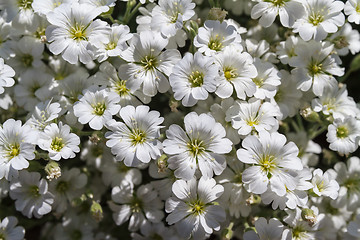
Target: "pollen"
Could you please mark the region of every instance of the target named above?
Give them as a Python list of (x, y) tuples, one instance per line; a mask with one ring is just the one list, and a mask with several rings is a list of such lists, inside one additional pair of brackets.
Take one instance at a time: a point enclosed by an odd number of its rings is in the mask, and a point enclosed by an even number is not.
[(20, 145), (16, 143), (17, 144), (11, 144), (10, 146), (9, 153), (8, 153), (11, 160), (14, 157), (18, 156), (20, 153)]
[(349, 133), (348, 128), (345, 126), (339, 126), (336, 130), (336, 135), (337, 137), (342, 139), (348, 137)]
[(58, 152), (66, 145), (63, 143), (63, 139), (60, 137), (55, 137), (52, 141), (51, 145), (50, 146), (51, 149)]
[(93, 114), (100, 116), (102, 116), (104, 113), (106, 109), (106, 104), (103, 102), (97, 102), (99, 103), (93, 104), (91, 105), (93, 109)]
[(219, 35), (217, 33), (215, 36), (211, 37), (209, 43), (208, 42), (208, 47), (212, 50), (216, 51), (220, 51), (222, 50), (224, 46), (223, 47), (222, 41)]
[(193, 71), (189, 77), (189, 82), (190, 82), (192, 87), (199, 87), (203, 85), (204, 77), (204, 73), (197, 70), (195, 71)]

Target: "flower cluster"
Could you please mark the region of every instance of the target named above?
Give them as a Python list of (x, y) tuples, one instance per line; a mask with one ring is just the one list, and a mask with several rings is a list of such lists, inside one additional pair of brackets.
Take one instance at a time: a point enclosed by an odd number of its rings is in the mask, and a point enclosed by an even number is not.
[(108, 239), (163, 239), (167, 240), (196, 239), (275, 239), (360, 239), (360, 112), (359, 83), (351, 82), (360, 66), (360, 49), (360, 0), (120, 0), (0, 0), (0, 239)]

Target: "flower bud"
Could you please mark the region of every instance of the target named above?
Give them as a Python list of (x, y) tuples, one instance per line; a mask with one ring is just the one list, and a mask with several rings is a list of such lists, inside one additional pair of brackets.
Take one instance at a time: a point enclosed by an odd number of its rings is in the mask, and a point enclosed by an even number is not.
[(301, 213), (301, 215), (302, 219), (308, 223), (310, 227), (313, 227), (316, 223), (317, 222), (316, 215), (313, 210), (306, 208), (304, 208)]
[(211, 8), (208, 15), (207, 19), (210, 20), (219, 20), (220, 22), (224, 21), (224, 20), (226, 17), (228, 13), (227, 11), (223, 10), (220, 8)]
[(56, 179), (60, 177), (61, 175), (61, 169), (58, 163), (54, 161), (50, 161), (45, 167), (45, 172), (47, 173), (47, 177), (46, 178), (51, 181), (51, 180), (55, 178)]
[(91, 206), (90, 211), (95, 220), (99, 222), (100, 221), (103, 219), (103, 211), (101, 206), (98, 202), (94, 201), (93, 201)]
[(301, 116), (306, 120), (310, 122), (321, 122), (319, 114), (311, 109), (311, 107), (310, 106), (305, 108), (300, 111)]

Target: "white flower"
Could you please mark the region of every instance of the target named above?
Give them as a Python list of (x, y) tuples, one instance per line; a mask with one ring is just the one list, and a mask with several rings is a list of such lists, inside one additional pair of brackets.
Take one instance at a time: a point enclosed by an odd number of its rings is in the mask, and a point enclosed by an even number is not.
[(75, 134), (70, 132), (70, 128), (67, 124), (63, 125), (61, 121), (59, 124), (52, 123), (44, 128), (44, 132), (40, 133), (39, 136), (38, 144), (40, 148), (49, 152), (50, 159), (57, 161), (63, 158), (63, 159), (74, 158), (79, 151), (80, 153), (80, 149), (78, 146), (80, 143), (80, 138)]
[(292, 27), (295, 21), (300, 18), (304, 15), (305, 11), (303, 4), (298, 0), (262, 0), (253, 7), (251, 12), (251, 16), (254, 20), (260, 17), (259, 23), (264, 27), (268, 27), (272, 25), (277, 15), (279, 15), (281, 24), (285, 27)]
[(10, 197), (15, 200), (15, 206), (17, 211), (20, 211), (29, 218), (33, 217), (40, 218), (51, 211), (51, 206), (54, 201), (54, 197), (48, 190), (48, 182), (44, 179), (40, 179), (40, 173), (36, 172), (29, 172), (25, 170), (19, 173), (19, 178), (11, 182), (10, 189)]
[(168, 160), (169, 168), (175, 170), (174, 174), (178, 178), (189, 180), (194, 176), (196, 169), (199, 169), (203, 176), (210, 178), (213, 176), (213, 172), (217, 175), (221, 174), (226, 166), (225, 157), (222, 155), (230, 152), (232, 148), (232, 143), (229, 139), (225, 138), (226, 133), (224, 127), (219, 123), (215, 122), (214, 118), (205, 114), (197, 115), (194, 111), (185, 116), (184, 120), (185, 128), (185, 132), (179, 125), (172, 124), (166, 132), (167, 139), (163, 142), (165, 154), (173, 155)]
[(13, 78), (15, 75), (15, 71), (9, 66), (5, 64), (4, 63), (4, 59), (2, 58), (0, 58), (0, 93), (1, 95), (4, 91), (4, 87), (9, 87), (13, 86), (15, 82)]
[(225, 121), (231, 121), (233, 128), (238, 129), (238, 134), (245, 136), (254, 132), (255, 131), (259, 132), (264, 130), (268, 131), (272, 131), (277, 130), (279, 125), (278, 121), (275, 117), (278, 115), (278, 111), (274, 105), (268, 102), (261, 103), (262, 101), (255, 98), (251, 98), (248, 102), (244, 101), (235, 101), (234, 105), (229, 108), (226, 113)]
[(280, 114), (279, 119), (282, 120), (288, 117), (292, 117), (296, 115), (300, 107), (301, 101), (302, 93), (299, 89), (295, 88), (296, 82), (292, 76), (287, 71), (283, 70), (280, 71), (281, 75), (281, 85), (279, 86), (275, 96), (274, 97), (271, 101), (274, 105), (278, 105), (279, 110)]
[[(88, 88), (95, 84), (88, 78), (89, 76), (90, 75), (82, 70), (73, 73), (68, 76), (64, 79), (60, 81), (59, 80), (59, 85), (58, 90), (61, 95), (60, 104), (65, 107), (62, 107), (66, 110), (73, 112), (73, 106), (78, 100), (79, 102), (79, 96), (81, 96), (83, 91)], [(78, 122), (76, 117), (74, 115), (74, 122)]]
[(35, 107), (35, 106), (41, 102), (44, 102), (52, 97), (53, 97), (54, 91), (51, 87), (51, 83), (52, 77), (51, 75), (45, 72), (33, 69), (23, 73), (19, 79), (19, 83), (15, 85), (14, 89), (15, 91), (16, 101), (18, 105), (24, 107), (24, 109), (28, 111), (32, 111)]
[(37, 13), (42, 16), (46, 16), (48, 13), (52, 11), (59, 6), (64, 3), (70, 3), (74, 0), (33, 0), (33, 2), (31, 5), (35, 13)]
[(336, 174), (334, 170), (330, 169), (324, 173), (321, 169), (317, 169), (313, 171), (313, 177), (311, 181), (313, 185), (312, 191), (318, 196), (327, 196), (331, 198), (332, 199), (336, 199), (338, 195), (339, 189), (339, 185), (335, 179), (336, 175), (334, 174)]
[(106, 61), (100, 65), (99, 70), (101, 70), (91, 77), (93, 81), (100, 85), (108, 88), (112, 92), (117, 93), (120, 97), (120, 103), (119, 101), (120, 106), (132, 105), (135, 106), (141, 105), (143, 103), (149, 103), (151, 99), (149, 96), (144, 95), (140, 88), (140, 82), (128, 80), (131, 76), (126, 73), (122, 71), (118, 72), (112, 64)]
[(95, 52), (95, 58), (97, 58), (99, 62), (101, 62), (105, 61), (109, 57), (113, 57), (120, 56), (123, 51), (127, 49), (128, 45), (127, 46), (126, 41), (130, 40), (132, 38), (132, 34), (130, 33), (130, 29), (127, 25), (123, 25), (113, 24), (111, 27), (111, 33), (107, 36), (109, 40), (105, 42), (95, 42), (94, 45), (96, 49)]
[(7, 64), (11, 66), (15, 71), (17, 76), (21, 76), (24, 73), (31, 69), (36, 69), (37, 71), (45, 69), (45, 65), (42, 61), (44, 48), (44, 44), (38, 41), (34, 38), (30, 36), (23, 36), (20, 40), (16, 41), (12, 41), (11, 47), (15, 54), (10, 56), (12, 57), (7, 60)]
[(347, 20), (356, 24), (360, 24), (360, 16), (359, 11), (360, 1), (358, 0), (347, 0), (344, 7), (344, 13), (349, 16), (348, 17)]
[(163, 210), (163, 203), (157, 196), (156, 192), (150, 184), (142, 185), (135, 191), (133, 185), (128, 182), (124, 182), (122, 185), (114, 187), (112, 190), (112, 199), (115, 203), (109, 202), (110, 208), (113, 212), (113, 218), (116, 224), (117, 225), (121, 225), (130, 219), (128, 229), (131, 231), (137, 231), (140, 227), (149, 222), (157, 223), (161, 221), (164, 216)]
[[(275, 53), (270, 51), (270, 44), (265, 40), (262, 38), (269, 38), (272, 42), (272, 39), (276, 39), (279, 38), (275, 35), (267, 36), (259, 35), (261, 36), (252, 36), (252, 34), (264, 34), (263, 32), (268, 30), (271, 35), (275, 30), (275, 29), (265, 28), (265, 29), (258, 25), (259, 29), (253, 29), (254, 33), (253, 33), (249, 30), (246, 35), (254, 37), (257, 39), (261, 39), (260, 40), (256, 40), (251, 38), (246, 39), (245, 42), (245, 47), (248, 53), (254, 58), (259, 58), (264, 61), (267, 62), (274, 63), (278, 63), (278, 60)], [(271, 25), (273, 26), (276, 28), (275, 25)], [(256, 32), (258, 31), (259, 33)]]
[(194, 39), (194, 45), (199, 48), (198, 51), (205, 54), (205, 55), (209, 56), (215, 53), (222, 51), (224, 47), (228, 46), (232, 44), (237, 44), (241, 42), (241, 38), (237, 31), (235, 27), (231, 25), (228, 25), (224, 20), (223, 22), (211, 20), (205, 20), (204, 27), (200, 27), (198, 31), (198, 35)]
[(175, 63), (176, 63), (180, 60), (181, 56), (177, 49), (170, 49), (163, 51), (168, 43), (168, 40), (163, 38), (160, 33), (151, 31), (145, 31), (135, 34), (131, 40), (130, 47), (122, 53), (121, 57), (131, 63), (120, 66), (118, 71), (127, 73), (130, 76), (129, 81), (135, 81), (142, 86), (144, 94), (151, 97), (156, 95), (158, 90), (161, 94), (169, 90), (169, 83), (166, 76), (169, 76)]
[(304, 131), (299, 131), (301, 132), (291, 132), (287, 134), (287, 137), (289, 141), (293, 141), (298, 147), (299, 149), (299, 153), (298, 157), (302, 160), (304, 166), (314, 166), (318, 164), (319, 158), (318, 153), (319, 155), (322, 151), (322, 150), (321, 146), (310, 139), (309, 138), (308, 134)]
[(105, 134), (105, 138), (109, 139), (106, 143), (107, 146), (111, 148), (111, 152), (115, 155), (117, 160), (120, 161), (124, 160), (125, 166), (136, 166), (142, 163), (148, 163), (151, 159), (155, 159), (160, 156), (161, 143), (157, 139), (160, 135), (160, 130), (161, 126), (159, 126), (164, 120), (157, 111), (149, 111), (150, 107), (142, 105), (135, 108), (136, 107), (130, 106), (123, 107), (120, 111), (120, 116), (125, 123), (112, 120), (107, 124), (107, 128), (111, 131)]
[(260, 194), (265, 192), (269, 188), (278, 195), (282, 196), (286, 194), (286, 189), (293, 190), (295, 189), (298, 181), (296, 178), (296, 170), (302, 170), (303, 166), (300, 159), (297, 156), (299, 151), (296, 145), (292, 141), (286, 144), (286, 137), (283, 135), (276, 132), (271, 133), (271, 134), (266, 131), (261, 131), (258, 137), (250, 135), (243, 140), (241, 149), (237, 150), (238, 159), (242, 162), (249, 164), (255, 164), (248, 168), (243, 172), (242, 179), (244, 183), (249, 185), (249, 191), (256, 194)]
[(150, 182), (151, 183), (157, 191), (160, 199), (165, 201), (167, 199), (172, 195), (172, 191), (171, 189), (172, 185), (177, 179), (174, 175), (174, 171), (168, 168), (167, 158), (166, 160), (162, 157), (166, 155), (163, 155), (155, 162), (150, 163), (148, 170), (150, 176), (155, 180)]
[(347, 227), (347, 230), (349, 234), (357, 239), (360, 237), (360, 214), (357, 214), (355, 220), (350, 222)]
[(110, 8), (114, 7), (116, 3), (116, 0), (79, 0), (79, 3), (83, 3), (88, 4), (94, 7), (96, 7), (102, 9), (102, 12), (106, 13), (107, 12), (111, 9)]
[(18, 175), (18, 171), (23, 169), (28, 168), (29, 164), (28, 160), (31, 160), (35, 158), (34, 150), (35, 151), (36, 136), (30, 127), (25, 125), (21, 126), (22, 124), (20, 120), (9, 119), (5, 121), (0, 129), (0, 179), (5, 178), (10, 181), (14, 177), (16, 178)]
[(294, 75), (294, 79), (297, 81), (297, 87), (303, 91), (308, 91), (311, 87), (313, 92), (316, 96), (321, 96), (324, 92), (324, 87), (327, 86), (335, 85), (337, 81), (335, 79), (333, 75), (338, 76), (342, 76), (344, 73), (344, 68), (340, 68), (337, 63), (335, 57), (331, 54), (335, 46), (326, 42), (317, 42), (313, 41), (301, 43), (297, 45), (295, 51), (296, 55), (293, 59), (292, 64), (295, 68), (290, 72)]
[(203, 56), (200, 52), (196, 52), (193, 56), (191, 53), (186, 53), (182, 60), (181, 60), (174, 66), (173, 71), (169, 78), (170, 84), (174, 93), (174, 98), (177, 100), (182, 100), (182, 104), (187, 107), (194, 106), (198, 100), (204, 100), (208, 98), (208, 93), (215, 92), (217, 83), (215, 79), (218, 75), (218, 67), (213, 63), (213, 59), (211, 57)]
[(36, 15), (35, 15), (31, 5), (32, 1), (23, 0), (17, 1), (19, 0), (0, 0), (0, 8), (4, 14), (5, 17), (7, 22), (11, 22), (13, 28), (22, 31), (26, 30), (33, 31), (34, 29), (33, 27), (37, 25), (37, 21), (38, 19)]
[(293, 59), (294, 56), (296, 56), (295, 50), (296, 46), (301, 40), (301, 39), (295, 36), (289, 36), (285, 41), (281, 41), (276, 47), (276, 54), (278, 55), (278, 59), (280, 60), (282, 64), (290, 64)]
[(141, 169), (127, 167), (123, 162), (115, 161), (117, 160), (113, 157), (109, 159), (104, 163), (102, 165), (99, 169), (102, 173), (102, 179), (105, 185), (110, 185), (113, 187), (121, 185), (126, 181), (130, 182), (134, 185), (139, 185), (142, 181), (142, 174), (140, 170)]
[(183, 26), (184, 22), (188, 21), (195, 14), (194, 10), (195, 4), (190, 0), (159, 0), (158, 5), (153, 8), (151, 15), (152, 15), (150, 27), (154, 30), (160, 31), (162, 35), (168, 38), (176, 35), (177, 31), (181, 30)]
[(339, 55), (342, 56), (348, 55), (349, 51), (354, 55), (360, 51), (360, 35), (357, 29), (352, 29), (351, 24), (347, 23), (345, 23), (341, 28), (340, 30), (330, 36), (329, 40), (333, 43), (336, 50)]
[(355, 102), (352, 97), (348, 96), (346, 85), (343, 85), (340, 89), (337, 85), (333, 85), (325, 87), (322, 95), (312, 100), (312, 107), (315, 112), (322, 112), (323, 114), (332, 116), (334, 119), (338, 118), (343, 119), (348, 116), (355, 117), (359, 114), (360, 110), (357, 107)]
[(180, 239), (177, 235), (174, 228), (172, 227), (165, 226), (164, 223), (155, 223), (147, 222), (147, 223), (142, 226), (141, 225), (140, 231), (142, 235), (141, 235), (137, 233), (131, 233), (132, 240), (147, 240), (156, 238), (167, 240), (180, 240)]
[[(305, 210), (312, 214), (303, 214), (303, 211), (299, 208), (294, 209), (296, 210), (285, 209), (285, 212), (289, 214), (283, 219), (288, 225), (289, 229), (285, 229), (284, 232), (283, 239), (290, 240), (290, 239), (299, 240), (303, 240), (318, 239), (315, 237), (319, 232), (317, 231), (321, 223), (324, 218), (324, 214), (319, 214), (319, 209), (314, 206)], [(304, 220), (302, 216), (306, 219), (307, 216), (308, 220)], [(320, 226), (324, 228), (324, 225)], [(330, 239), (325, 237), (324, 239)], [(333, 226), (330, 228), (334, 228)]]
[(297, 185), (295, 189), (291, 190), (287, 189), (285, 196), (280, 196), (273, 192), (269, 189), (260, 196), (264, 204), (270, 204), (272, 201), (272, 207), (274, 210), (278, 208), (283, 211), (286, 207), (290, 209), (294, 209), (298, 206), (299, 207), (305, 207), (308, 201), (308, 195), (306, 191), (314, 187), (308, 180), (313, 176), (308, 168), (304, 168), (304, 169), (298, 172), (297, 181)]
[(170, 213), (166, 219), (167, 223), (171, 225), (175, 223), (179, 234), (185, 239), (192, 237), (195, 239), (202, 239), (207, 235), (213, 233), (213, 230), (220, 231), (220, 223), (224, 221), (226, 216), (222, 207), (213, 204), (214, 201), (220, 197), (224, 190), (224, 189), (221, 185), (217, 185), (215, 179), (207, 179), (202, 176), (198, 182), (193, 177), (190, 181), (178, 180), (173, 184), (172, 189), (175, 196), (170, 198), (166, 202), (165, 209), (167, 213)]
[(251, 10), (254, 4), (252, 1), (246, 0), (225, 0), (224, 3), (225, 9), (231, 11), (234, 15), (239, 16), (243, 14), (248, 15), (250, 15)]
[(302, 18), (298, 19), (293, 26), (293, 30), (295, 33), (299, 33), (300, 37), (305, 41), (308, 41), (313, 38), (318, 41), (325, 39), (328, 33), (334, 33), (339, 29), (337, 28), (341, 26), (345, 23), (345, 18), (342, 12), (344, 5), (343, 1), (332, 0), (305, 0), (303, 4), (304, 4), (305, 8), (305, 13)]
[(255, 97), (260, 99), (271, 98), (275, 96), (277, 90), (277, 86), (281, 85), (280, 76), (281, 78), (280, 73), (273, 64), (264, 61), (258, 58), (255, 58), (254, 64), (257, 70), (257, 76), (253, 78), (252, 79), (256, 86), (256, 90), (254, 94)]
[(219, 66), (221, 71), (221, 75), (216, 78), (217, 83), (218, 81), (218, 86), (215, 92), (218, 96), (224, 99), (230, 97), (235, 89), (238, 98), (245, 100), (247, 96), (252, 97), (256, 90), (256, 84), (251, 80), (257, 76), (257, 72), (256, 68), (253, 63), (253, 58), (247, 53), (241, 53), (237, 47), (228, 46), (221, 52), (215, 56), (216, 62)]
[(348, 117), (344, 119), (334, 119), (334, 122), (328, 126), (327, 140), (330, 144), (329, 147), (331, 150), (339, 152), (341, 154), (348, 154), (354, 152), (358, 148), (360, 139), (360, 121), (352, 117)]
[(337, 162), (334, 167), (336, 175), (336, 181), (340, 184), (339, 196), (332, 203), (333, 207), (340, 208), (346, 206), (347, 210), (354, 212), (360, 207), (360, 191), (359, 193), (360, 185), (360, 159), (355, 156), (348, 159), (345, 164), (344, 162)]
[[(75, 208), (69, 208), (69, 211), (64, 214), (60, 221), (57, 221), (57, 224), (52, 225), (52, 231), (49, 232), (47, 236), (55, 240), (68, 240), (74, 237), (78, 237), (81, 240), (89, 239), (90, 240), (95, 240), (93, 230), (94, 232), (95, 225), (89, 213), (82, 213), (76, 212)], [(108, 240), (113, 240), (112, 238)]]
[(82, 174), (78, 168), (70, 168), (72, 169), (63, 171), (61, 177), (51, 181), (49, 185), (50, 191), (54, 194), (54, 198), (53, 209), (58, 213), (64, 213), (67, 208), (69, 203), (76, 197), (80, 197), (81, 193), (84, 192), (84, 188), (87, 182), (87, 177), (83, 172)]
[(49, 49), (55, 55), (62, 53), (62, 57), (67, 61), (73, 64), (77, 63), (79, 59), (84, 64), (91, 62), (94, 56), (94, 53), (88, 50), (88, 45), (98, 43), (107, 43), (108, 39), (106, 36), (110, 33), (110, 28), (105, 21), (98, 20), (92, 21), (102, 12), (102, 8), (98, 8), (87, 4), (80, 4), (77, 2), (64, 3), (47, 14), (47, 19), (51, 25), (46, 30), (46, 36), (48, 41), (50, 42)]
[(256, 234), (253, 230), (245, 232), (244, 236), (244, 240), (277, 240), (282, 239), (281, 237), (283, 233), (284, 227), (284, 226), (278, 219), (274, 218), (272, 218), (268, 221), (263, 217), (261, 217), (255, 221), (255, 228), (257, 233)]
[(52, 103), (51, 100), (49, 100), (45, 102), (41, 102), (36, 105), (31, 117), (25, 124), (30, 126), (34, 129), (36, 129), (40, 131), (44, 130), (45, 127), (50, 124), (53, 120), (58, 118), (61, 111), (62, 110), (59, 103), (55, 102), (56, 103)]
[(14, 53), (12, 49), (12, 45), (11, 36), (12, 31), (11, 23), (7, 23), (4, 18), (4, 16), (0, 16), (0, 37), (1, 41), (0, 48), (0, 57), (6, 59), (6, 60), (10, 58), (10, 56), (14, 57)]
[(235, 154), (233, 154), (227, 158), (227, 166), (221, 175), (216, 176), (215, 180), (224, 187), (224, 192), (218, 201), (220, 206), (224, 206), (225, 210), (229, 210), (230, 216), (237, 218), (249, 216), (252, 208), (248, 201), (251, 197), (250, 192), (247, 192), (242, 181), (242, 173), (245, 167), (245, 164), (237, 160)]
[(0, 223), (0, 239), (4, 239), (4, 240), (8, 239), (15, 240), (24, 240), (25, 230), (24, 228), (20, 226), (16, 226), (18, 222), (17, 218), (13, 216), (8, 216), (10, 217), (5, 217)]
[(83, 124), (89, 123), (90, 127), (95, 130), (101, 130), (106, 123), (112, 119), (112, 116), (118, 113), (120, 109), (120, 105), (118, 103), (120, 100), (120, 96), (114, 92), (110, 92), (106, 89), (100, 89), (96, 87), (91, 87), (83, 91), (83, 96), (80, 97), (78, 102), (75, 103), (74, 107), (74, 116), (78, 117), (78, 121)]
[(216, 121), (222, 124), (226, 131), (226, 137), (233, 142), (234, 146), (240, 142), (240, 137), (236, 130), (232, 127), (230, 122), (226, 117), (226, 113), (229, 108), (234, 104), (234, 99), (230, 97), (229, 98), (222, 100), (220, 105), (216, 103), (210, 106), (211, 115), (213, 116)]

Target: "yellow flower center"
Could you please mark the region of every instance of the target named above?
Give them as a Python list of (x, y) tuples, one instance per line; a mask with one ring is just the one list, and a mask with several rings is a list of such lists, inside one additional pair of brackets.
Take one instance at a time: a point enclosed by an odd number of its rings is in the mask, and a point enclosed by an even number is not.
[(51, 145), (50, 146), (51, 149), (58, 152), (66, 145), (63, 143), (63, 139), (59, 137), (55, 137), (52, 141)]
[(204, 75), (205, 74), (197, 70), (195, 71), (193, 71), (189, 77), (189, 82), (190, 82), (192, 87), (199, 87), (203, 85)]
[(10, 147), (8, 154), (10, 159), (12, 159), (14, 157), (18, 156), (20, 153), (20, 145), (17, 143), (13, 144), (11, 144)]
[(106, 104), (103, 102), (99, 102), (95, 104), (93, 104), (91, 105), (93, 109), (93, 114), (100, 116), (102, 116), (103, 115), (105, 110), (106, 110)]
[(345, 126), (339, 126), (336, 130), (336, 135), (337, 137), (342, 139), (348, 137), (349, 133), (348, 128)]
[(223, 39), (224, 41), (224, 36), (221, 41), (221, 39), (219, 35), (217, 33), (216, 35), (211, 37), (209, 42), (208, 45), (208, 46), (211, 50), (218, 51), (222, 50), (224, 46), (223, 46), (222, 42)]

